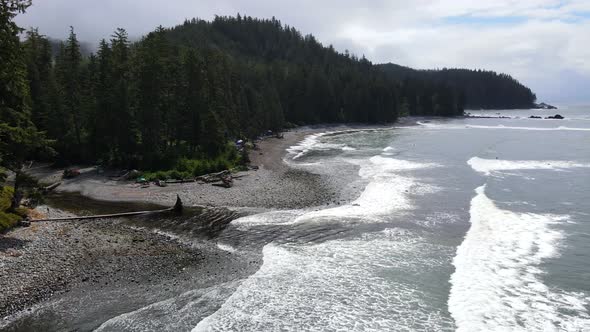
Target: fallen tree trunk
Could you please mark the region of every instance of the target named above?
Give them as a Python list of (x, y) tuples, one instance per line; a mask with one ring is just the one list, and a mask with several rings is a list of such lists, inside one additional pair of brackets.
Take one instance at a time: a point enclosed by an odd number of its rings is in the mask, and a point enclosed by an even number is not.
[(230, 172), (227, 170), (226, 170), (216, 173), (212, 173), (196, 177), (195, 180), (202, 181), (208, 183), (220, 181), (222, 177), (230, 175)]
[(63, 183), (60, 181), (57, 182), (43, 188), (43, 191), (46, 193), (55, 189)]
[(180, 180), (166, 180), (165, 183), (170, 184), (188, 183), (196, 182), (196, 180), (194, 179), (184, 179)]
[(157, 210), (139, 211), (100, 215), (84, 216), (57, 218), (40, 219), (30, 220), (30, 222), (60, 221), (83, 220), (101, 219), (108, 218), (113, 218), (131, 216), (169, 212), (173, 212), (179, 214), (183, 211), (183, 205), (181, 199), (177, 194), (177, 199), (175, 205), (169, 208)]

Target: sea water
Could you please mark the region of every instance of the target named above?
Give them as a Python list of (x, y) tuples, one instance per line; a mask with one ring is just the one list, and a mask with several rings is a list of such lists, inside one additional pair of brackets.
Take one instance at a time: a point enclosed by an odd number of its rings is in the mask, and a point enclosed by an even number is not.
[(512, 119), (417, 119), (418, 125), (375, 129), (329, 131), (309, 136), (297, 145), (289, 148), (285, 160), (292, 167), (335, 178), (349, 187), (361, 189), (349, 204), (282, 211), (270, 211), (237, 219), (213, 240), (218, 248), (244, 260), (262, 256), (263, 262), (259, 270), (249, 276), (203, 289), (186, 290), (184, 294), (110, 319), (99, 326), (98, 331), (189, 330), (206, 331), (590, 331), (590, 107), (559, 109), (565, 120), (527, 119), (531, 115), (552, 115), (542, 110), (481, 112), (482, 115), (507, 115)]
[(590, 108), (559, 109), (565, 120), (543, 120), (526, 118), (549, 111), (499, 111), (513, 119), (422, 119), (417, 126), (387, 128), (378, 130), (329, 132), (311, 136), (290, 149), (285, 160), (293, 166), (324, 174), (337, 174), (341, 165), (357, 165), (358, 177), (349, 179), (365, 187), (358, 198), (347, 205), (317, 209), (269, 212), (236, 220), (232, 226), (243, 232), (265, 233), (272, 240), (262, 241), (263, 264), (259, 271), (244, 280), (214, 313), (200, 321), (193, 331), (527, 331), (590, 331)]

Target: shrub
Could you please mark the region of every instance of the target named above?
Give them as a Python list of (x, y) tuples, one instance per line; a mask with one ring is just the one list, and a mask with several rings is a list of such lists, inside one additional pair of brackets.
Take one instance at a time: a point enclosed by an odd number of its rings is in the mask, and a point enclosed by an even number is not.
[[(14, 213), (5, 212), (10, 208), (12, 196), (14, 191), (12, 187), (4, 186), (0, 191), (0, 232), (3, 232), (13, 227), (21, 220), (22, 220), (22, 216)], [(24, 213), (24, 211), (20, 211), (18, 212)]]

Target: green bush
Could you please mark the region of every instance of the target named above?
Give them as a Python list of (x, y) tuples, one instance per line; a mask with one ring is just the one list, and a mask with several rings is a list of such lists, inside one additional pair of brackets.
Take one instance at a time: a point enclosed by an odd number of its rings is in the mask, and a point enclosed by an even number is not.
[(14, 188), (6, 186), (5, 186), (1, 188), (0, 193), (0, 212), (6, 211), (11, 206), (11, 202), (12, 196), (14, 192)]
[[(4, 186), (0, 191), (0, 232), (3, 232), (15, 226), (23, 218), (19, 215), (14, 213), (5, 212), (10, 208), (12, 196), (14, 191), (12, 187)], [(23, 213), (26, 211), (21, 211), (19, 212)]]
[(163, 171), (144, 172), (143, 176), (149, 181), (174, 179), (179, 180), (186, 179), (210, 173), (219, 172), (225, 170), (229, 170), (243, 163), (242, 156), (240, 156), (233, 143), (228, 143), (219, 154), (216, 158), (212, 159), (203, 154), (195, 156), (195, 158), (179, 158), (174, 164), (173, 168)]

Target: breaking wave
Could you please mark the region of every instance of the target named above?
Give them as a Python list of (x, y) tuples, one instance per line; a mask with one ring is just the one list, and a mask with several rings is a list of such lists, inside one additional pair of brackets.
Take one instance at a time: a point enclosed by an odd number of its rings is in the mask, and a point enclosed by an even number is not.
[(538, 169), (547, 170), (559, 170), (571, 168), (590, 168), (590, 163), (582, 163), (570, 161), (536, 160), (527, 160), (519, 161), (491, 159), (486, 159), (475, 157), (466, 162), (476, 171), (486, 175), (490, 175), (494, 172), (512, 170), (534, 170)]
[[(463, 125), (455, 125), (435, 123), (417, 121), (421, 128), (436, 129), (442, 129), (446, 130), (451, 129), (477, 129), (518, 130), (543, 131), (590, 131), (590, 128), (561, 126), (557, 127), (538, 127), (516, 126), (494, 125), (496, 126), (476, 125), (467, 124)], [(413, 127), (405, 127), (408, 128), (415, 128)]]
[(590, 329), (590, 317), (585, 308), (590, 302), (581, 295), (550, 288), (542, 282), (540, 265), (544, 260), (558, 255), (558, 244), (564, 235), (550, 226), (567, 218), (567, 216), (544, 215), (528, 213), (517, 213), (500, 209), (485, 195), (485, 185), (477, 189), (470, 208), (471, 226), (453, 261), (456, 270), (451, 279), (452, 286), (448, 303), (449, 310), (456, 323), (459, 331), (555, 331), (560, 330), (581, 331)]
[(424, 330), (433, 331), (449, 329), (454, 323), (443, 312), (427, 300), (415, 278), (395, 281), (388, 277), (389, 272), (403, 268), (406, 273), (418, 275), (447, 263), (444, 259), (426, 254), (427, 252), (449, 250), (442, 247), (434, 248), (419, 237), (404, 230), (390, 229), (369, 237), (350, 240), (334, 240), (314, 245), (294, 246), (270, 244), (263, 248), (264, 262), (260, 270), (245, 281), (217, 312), (201, 321), (192, 331), (293, 331), (330, 330), (385, 331), (394, 329), (405, 330)]

